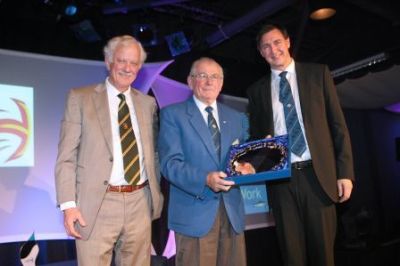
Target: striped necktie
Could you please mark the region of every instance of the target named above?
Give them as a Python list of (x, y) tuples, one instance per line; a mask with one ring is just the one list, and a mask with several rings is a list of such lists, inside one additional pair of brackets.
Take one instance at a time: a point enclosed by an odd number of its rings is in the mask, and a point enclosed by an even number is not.
[(118, 119), (121, 144), (123, 158), (124, 172), (125, 180), (130, 184), (136, 185), (140, 178), (140, 169), (139, 156), (137, 144), (131, 121), (129, 110), (125, 99), (125, 95), (121, 93), (118, 96), (121, 100), (119, 104), (118, 111)]
[(279, 85), (280, 89), (279, 96), (279, 100), (283, 105), (286, 125), (287, 131), (289, 135), (290, 147), (291, 152), (299, 156), (303, 154), (306, 149), (306, 144), (305, 140), (298, 118), (293, 97), (291, 90), (290, 84), (286, 78), (287, 71), (283, 71), (278, 75), (281, 77)]
[(216, 152), (219, 158), (220, 154), (220, 132), (216, 121), (212, 113), (213, 109), (211, 106), (209, 106), (205, 108), (205, 109), (208, 114), (208, 126), (214, 143)]

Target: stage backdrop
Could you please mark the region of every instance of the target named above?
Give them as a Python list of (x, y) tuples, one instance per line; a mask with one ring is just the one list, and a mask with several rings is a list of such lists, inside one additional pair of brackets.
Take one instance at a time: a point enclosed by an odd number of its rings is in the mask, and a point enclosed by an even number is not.
[[(103, 62), (63, 58), (10, 51), (0, 49), (0, 211), (0, 243), (20, 241), (26, 241), (34, 232), (36, 240), (57, 239), (68, 238), (64, 232), (61, 213), (56, 206), (54, 180), (54, 168), (57, 152), (60, 124), (64, 109), (65, 99), (70, 88), (103, 82), (107, 73)], [(172, 103), (182, 101), (192, 94), (186, 85), (159, 75), (172, 61), (167, 62), (145, 64), (134, 84), (135, 87), (146, 93), (152, 92), (156, 98), (161, 108)], [(254, 228), (271, 225), (266, 197), (265, 186), (245, 186), (241, 192), (246, 200), (247, 222), (248, 228)], [(228, 96), (222, 96), (222, 101), (240, 110), (244, 111), (247, 100)]]

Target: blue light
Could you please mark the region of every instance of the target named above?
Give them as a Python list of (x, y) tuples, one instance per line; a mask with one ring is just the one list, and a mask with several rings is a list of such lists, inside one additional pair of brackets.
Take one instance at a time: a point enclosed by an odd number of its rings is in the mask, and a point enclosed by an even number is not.
[(77, 12), (77, 6), (73, 4), (68, 4), (70, 5), (67, 5), (64, 11), (65, 15), (70, 16), (74, 16)]

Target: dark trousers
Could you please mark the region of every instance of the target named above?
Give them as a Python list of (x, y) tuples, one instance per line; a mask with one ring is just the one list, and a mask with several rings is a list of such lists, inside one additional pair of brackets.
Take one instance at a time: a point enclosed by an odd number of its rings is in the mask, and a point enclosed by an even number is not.
[(292, 167), (292, 175), (291, 180), (268, 185), (270, 201), (272, 207), (272, 211), (275, 218), (277, 234), (283, 260), (285, 265), (308, 266), (334, 266), (334, 244), (336, 232), (336, 210), (334, 204), (325, 193), (319, 184), (312, 166), (298, 170)]

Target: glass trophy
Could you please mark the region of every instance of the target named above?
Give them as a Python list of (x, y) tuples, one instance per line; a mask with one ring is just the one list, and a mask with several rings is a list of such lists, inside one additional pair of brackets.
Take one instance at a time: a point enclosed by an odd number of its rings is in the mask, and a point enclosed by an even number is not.
[(288, 148), (288, 134), (274, 137), (256, 140), (231, 146), (228, 163), (226, 171), (230, 179), (239, 185), (244, 184), (249, 184), (291, 177), (291, 173), (290, 152)]

